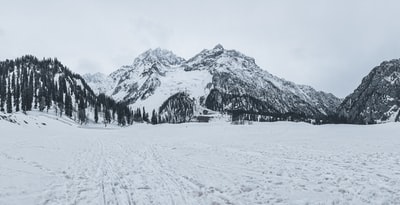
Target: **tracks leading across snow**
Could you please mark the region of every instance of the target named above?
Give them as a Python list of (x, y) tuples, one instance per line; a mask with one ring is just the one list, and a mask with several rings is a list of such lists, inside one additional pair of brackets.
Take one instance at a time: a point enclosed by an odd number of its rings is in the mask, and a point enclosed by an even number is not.
[(278, 126), (272, 129), (257, 125), (246, 127), (208, 127), (204, 130), (201, 125), (190, 127), (186, 125), (151, 127), (143, 126), (143, 130), (130, 128), (117, 130), (73, 129), (61, 133), (52, 131), (47, 132), (33, 132), (28, 135), (18, 134), (9, 137), (0, 136), (0, 204), (102, 204), (106, 205), (175, 204), (357, 204), (400, 204), (400, 155), (398, 149), (400, 142), (397, 138), (383, 137), (377, 141), (375, 137), (351, 138), (334, 135), (338, 138), (325, 137), (325, 130), (310, 134), (309, 127), (302, 127), (292, 130), (283, 128)]

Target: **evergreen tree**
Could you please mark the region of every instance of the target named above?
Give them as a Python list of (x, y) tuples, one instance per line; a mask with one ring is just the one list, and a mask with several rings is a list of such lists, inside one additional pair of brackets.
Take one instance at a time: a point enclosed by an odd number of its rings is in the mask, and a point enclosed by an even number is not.
[(28, 111), (32, 110), (33, 96), (33, 80), (34, 82), (33, 75), (33, 71), (31, 71), (30, 74), (29, 82), (28, 86), (27, 95), (27, 105), (26, 107)]
[(95, 123), (98, 123), (98, 118), (99, 120), (98, 113), (98, 106), (96, 103), (94, 113), (94, 117)]
[(149, 122), (149, 117), (147, 112), (146, 114), (145, 107), (143, 107), (143, 113), (142, 114), (143, 118), (142, 116), (143, 121), (148, 122)]
[(119, 125), (123, 126), (127, 123), (125, 121), (124, 111), (125, 110), (121, 109), (121, 107), (117, 105), (117, 120)]
[(45, 108), (46, 107), (45, 94), (44, 88), (41, 88), (39, 91), (39, 111), (43, 111)]
[(125, 111), (127, 124), (131, 125), (132, 123), (132, 113), (130, 109), (128, 108), (124, 108), (127, 110)]
[(143, 120), (141, 112), (141, 109), (139, 108), (137, 108), (133, 115), (133, 121), (138, 122), (142, 122)]
[(68, 94), (70, 93), (66, 93), (65, 100), (65, 113), (68, 117), (72, 117), (73, 107), (72, 103), (72, 99), (70, 95)]
[(17, 80), (16, 84), (15, 88), (16, 88), (14, 91), (14, 104), (16, 112), (20, 111), (20, 86)]
[(57, 101), (59, 102), (57, 102), (59, 110), (60, 117), (61, 115), (62, 117), (62, 113), (63, 113), (65, 109), (64, 100), (64, 95), (62, 91), (60, 90), (58, 90), (58, 94), (57, 99), (58, 97)]
[(8, 85), (7, 100), (7, 113), (12, 113), (12, 97), (10, 84), (10, 80), (9, 79)]
[(158, 124), (159, 124), (163, 123), (162, 118), (160, 114), (158, 114)]
[(28, 111), (27, 110), (27, 106), (28, 90), (28, 80), (27, 69), (26, 67), (22, 67), (22, 80), (21, 85), (22, 83), (21, 92), (21, 107), (24, 112)]
[(86, 114), (85, 109), (86, 107), (85, 102), (83, 97), (81, 96), (79, 101), (78, 110), (78, 117), (81, 124), (86, 123)]
[(13, 91), (15, 91), (16, 87), (15, 89), (15, 73), (14, 71), (12, 75), (11, 86)]
[[(5, 111), (4, 108), (5, 103), (6, 99), (6, 81), (4, 75), (0, 75), (0, 111), (3, 112)], [(0, 68), (0, 72), (2, 71)]]
[(106, 123), (107, 124), (111, 123), (111, 114), (109, 109), (105, 108), (104, 111), (104, 123), (106, 127)]
[(158, 124), (158, 120), (156, 111), (153, 109), (152, 114), (151, 120), (151, 124)]

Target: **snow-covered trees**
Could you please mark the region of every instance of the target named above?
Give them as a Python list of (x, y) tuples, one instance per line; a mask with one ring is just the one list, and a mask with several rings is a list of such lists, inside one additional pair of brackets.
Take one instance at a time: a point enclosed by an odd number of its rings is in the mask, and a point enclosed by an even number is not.
[(159, 109), (159, 114), (163, 120), (164, 121), (170, 123), (181, 123), (190, 121), (194, 113), (194, 101), (188, 94), (183, 92), (180, 92), (175, 94), (170, 97), (163, 103)]
[(77, 116), (76, 120), (82, 123), (87, 122), (88, 109), (97, 109), (98, 113), (102, 107), (107, 114), (100, 116), (98, 114), (96, 122), (101, 117), (107, 117), (106, 122), (109, 124), (116, 114), (120, 122), (126, 121), (124, 123), (131, 121), (131, 112), (125, 104), (117, 103), (112, 99), (103, 95), (96, 96), (80, 75), (73, 73), (56, 59), (46, 59), (40, 60), (33, 56), (28, 55), (14, 60), (6, 60), (0, 62), (0, 111), (10, 113), (20, 111), (21, 108), (23, 112), (34, 110), (44, 111), (47, 107), (47, 112), (51, 109), (55, 111), (57, 115), (61, 116), (64, 114), (69, 117)]

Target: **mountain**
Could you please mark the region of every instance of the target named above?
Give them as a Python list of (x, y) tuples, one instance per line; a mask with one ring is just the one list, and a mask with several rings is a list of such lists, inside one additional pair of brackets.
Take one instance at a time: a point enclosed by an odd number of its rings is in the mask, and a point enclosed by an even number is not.
[(46, 59), (40, 60), (33, 56), (28, 55), (14, 60), (6, 60), (0, 62), (0, 111), (8, 113), (25, 112), (35, 110), (54, 114), (60, 116), (66, 116), (80, 123), (86, 123), (90, 121), (106, 123), (110, 123), (114, 120), (120, 124), (124, 125), (131, 121), (131, 112), (125, 104), (117, 102), (103, 94), (98, 96), (92, 90), (81, 76), (72, 72), (57, 59)]
[[(117, 100), (125, 101), (133, 108), (145, 107), (148, 111), (154, 109), (166, 118), (163, 103), (168, 100), (184, 102), (185, 106), (192, 102), (190, 107), (181, 107), (176, 102), (174, 110), (193, 110), (195, 116), (205, 109), (223, 112), (237, 112), (241, 114), (271, 116), (278, 118), (290, 118), (303, 119), (307, 118), (320, 119), (326, 119), (333, 115), (341, 100), (333, 95), (316, 90), (309, 86), (299, 85), (275, 76), (258, 66), (254, 59), (234, 50), (227, 50), (220, 44), (211, 49), (206, 49), (188, 60), (181, 58), (169, 51), (158, 48), (148, 50), (135, 59), (132, 65), (122, 67), (108, 76), (104, 82), (112, 82), (111, 90), (88, 79), (90, 85), (99, 92), (106, 90), (106, 94)], [(180, 100), (172, 100), (172, 96), (180, 97)]]
[(112, 81), (105, 75), (103, 73), (97, 72), (98, 73), (91, 74), (89, 73), (82, 75), (82, 78), (85, 79), (86, 83), (93, 89), (91, 90), (97, 91), (97, 93), (106, 93), (107, 91), (108, 90), (112, 88)]
[(339, 106), (338, 111), (339, 118), (349, 123), (367, 124), (389, 121), (400, 121), (400, 59), (394, 59), (394, 60), (382, 62), (380, 65), (375, 67), (367, 76), (363, 78), (361, 83), (355, 91), (345, 98), (341, 105)]

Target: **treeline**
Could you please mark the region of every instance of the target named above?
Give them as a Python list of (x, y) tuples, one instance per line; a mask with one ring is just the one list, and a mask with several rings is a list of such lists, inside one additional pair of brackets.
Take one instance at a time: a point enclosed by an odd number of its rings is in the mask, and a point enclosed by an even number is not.
[(103, 123), (108, 124), (114, 121), (121, 125), (125, 125), (132, 121), (132, 113), (128, 106), (122, 103), (117, 103), (112, 99), (104, 95), (96, 96), (80, 75), (73, 73), (56, 59), (44, 59), (40, 60), (33, 56), (28, 55), (14, 60), (7, 60), (0, 62), (0, 111), (8, 113), (23, 111), (24, 112), (34, 110), (45, 111), (54, 110), (56, 114), (60, 116), (65, 115), (83, 124), (91, 120), (97, 123)]
[(138, 108), (133, 112), (133, 122), (145, 122), (153, 124), (170, 123), (180, 123), (189, 122), (192, 120), (194, 113), (194, 99), (190, 98), (189, 94), (182, 92), (178, 92), (165, 100), (158, 110), (158, 112), (154, 109), (152, 110), (151, 115), (147, 113), (144, 107), (142, 109)]
[(314, 124), (321, 124), (341, 122), (344, 119), (340, 119), (333, 115), (324, 116), (312, 111), (306, 113), (312, 112), (314, 114), (312, 115), (307, 114), (301, 110), (298, 110), (286, 112), (281, 112), (277, 110), (272, 106), (272, 102), (263, 101), (256, 98), (252, 96), (245, 94), (241, 95), (241, 94), (224, 93), (216, 89), (212, 89), (207, 97), (200, 102), (202, 104), (208, 109), (228, 114), (230, 115), (233, 122), (238, 121), (240, 122), (245, 121), (274, 122), (275, 121), (295, 121), (308, 122)]

